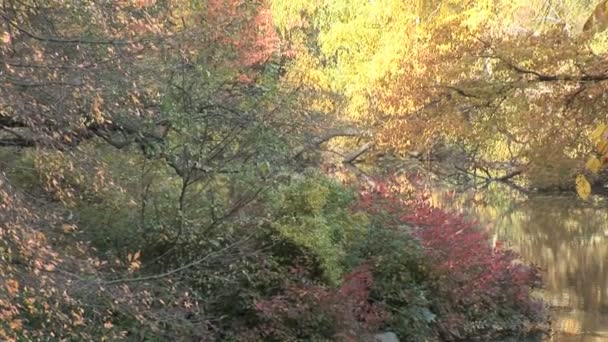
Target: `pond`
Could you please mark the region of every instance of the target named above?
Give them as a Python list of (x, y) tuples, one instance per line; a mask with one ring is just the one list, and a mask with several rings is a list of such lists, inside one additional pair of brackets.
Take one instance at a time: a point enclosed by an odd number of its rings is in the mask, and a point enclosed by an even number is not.
[(431, 200), (435, 205), (459, 211), (476, 220), (489, 231), (492, 237), (520, 253), (524, 261), (538, 265), (542, 270), (546, 288), (538, 294), (551, 306), (553, 335), (546, 341), (559, 342), (608, 342), (608, 267), (605, 267), (608, 260), (608, 201), (597, 198), (587, 203), (573, 195), (524, 195), (519, 191), (502, 184), (493, 184), (487, 188), (462, 191), (432, 191)]

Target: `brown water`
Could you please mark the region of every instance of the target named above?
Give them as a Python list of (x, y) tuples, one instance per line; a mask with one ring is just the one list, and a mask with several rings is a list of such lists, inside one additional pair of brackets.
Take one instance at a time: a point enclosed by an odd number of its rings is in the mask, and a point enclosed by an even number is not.
[(539, 294), (552, 308), (552, 327), (555, 333), (547, 340), (554, 342), (608, 342), (608, 201), (599, 199), (585, 202), (574, 196), (564, 195), (541, 196), (537, 195), (526, 196), (510, 187), (495, 185), (483, 190), (469, 190), (462, 192), (449, 192), (441, 191), (432, 195), (432, 201), (439, 206), (455, 209), (470, 215), (478, 220), (482, 226), (489, 230), (491, 235), (520, 253), (524, 261), (538, 265), (543, 271), (546, 289)]

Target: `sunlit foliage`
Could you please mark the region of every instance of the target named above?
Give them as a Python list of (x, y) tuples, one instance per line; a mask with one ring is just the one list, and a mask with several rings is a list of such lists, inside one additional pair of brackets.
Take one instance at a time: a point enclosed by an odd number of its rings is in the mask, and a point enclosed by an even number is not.
[(376, 131), (379, 145), (402, 153), (428, 149), (438, 142), (464, 145), (476, 158), (491, 162), (509, 162), (511, 166), (525, 169), (531, 183), (540, 188), (569, 184), (576, 173), (581, 157), (590, 148), (581, 137), (605, 117), (603, 110), (605, 75), (605, 36), (600, 27), (582, 33), (582, 27), (593, 11), (595, 3), (583, 1), (429, 1), (407, 2), (381, 1), (351, 1), (286, 3), (278, 0), (272, 3), (276, 21), (286, 38), (296, 36), (304, 44), (296, 60), (308, 62), (293, 67), (305, 67), (308, 74), (315, 74), (318, 84), (342, 95), (338, 110), (344, 116), (366, 123)]
[[(605, 5), (582, 1), (364, 0), (205, 0), (37, 1), (5, 0), (0, 8), (0, 170), (0, 244), (0, 340), (98, 340), (201, 341), (358, 339), (388, 327), (406, 340), (479, 339), (543, 330), (543, 308), (528, 295), (538, 284), (536, 270), (515, 263), (515, 255), (490, 243), (475, 225), (456, 215), (422, 204), (420, 188), (371, 177), (356, 167), (358, 158), (373, 150), (371, 174), (386, 169), (381, 157), (397, 159), (408, 154), (431, 161), (442, 146), (448, 159), (464, 165), (461, 172), (484, 170), (491, 181), (499, 169), (510, 177), (525, 175), (529, 187), (569, 186), (582, 166), (581, 159), (594, 149), (605, 155), (604, 127), (591, 144), (584, 137), (605, 118), (607, 35)], [(353, 172), (347, 186), (330, 177), (343, 167)], [(590, 171), (598, 172), (604, 162), (598, 158), (586, 163)], [(587, 196), (593, 183), (578, 178)]]

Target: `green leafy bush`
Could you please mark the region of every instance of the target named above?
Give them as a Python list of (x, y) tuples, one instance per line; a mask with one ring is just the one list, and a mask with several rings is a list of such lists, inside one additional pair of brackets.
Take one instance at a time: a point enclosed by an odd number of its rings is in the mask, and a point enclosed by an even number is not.
[(352, 247), (366, 237), (368, 217), (363, 213), (352, 212), (349, 207), (356, 199), (354, 192), (323, 176), (314, 174), (307, 177), (297, 177), (269, 194), (268, 200), (271, 206), (270, 225), (276, 239), (284, 239), (305, 250), (317, 259), (323, 272), (324, 279), (333, 284), (339, 283), (342, 275), (346, 272), (347, 258)]

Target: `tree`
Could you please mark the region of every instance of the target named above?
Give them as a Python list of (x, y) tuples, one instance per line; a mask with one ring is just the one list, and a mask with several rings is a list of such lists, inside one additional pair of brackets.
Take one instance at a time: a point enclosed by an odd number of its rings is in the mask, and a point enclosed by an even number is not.
[[(343, 95), (345, 100), (340, 110), (344, 116), (369, 124), (376, 133), (376, 145), (400, 153), (429, 149), (438, 141), (465, 146), (474, 161), (469, 167), (502, 169), (497, 165), (504, 165), (508, 175), (525, 173), (537, 187), (570, 185), (581, 155), (590, 149), (581, 136), (604, 119), (601, 107), (605, 80), (603, 52), (606, 46), (602, 35), (581, 34), (579, 29), (594, 8), (588, 2), (450, 1), (423, 1), (412, 3), (339, 1), (331, 4), (300, 5), (300, 10), (275, 5), (286, 35), (303, 34), (307, 52), (300, 59), (312, 59), (313, 72), (321, 74), (317, 82)], [(310, 25), (302, 27), (289, 24), (303, 19)]]

